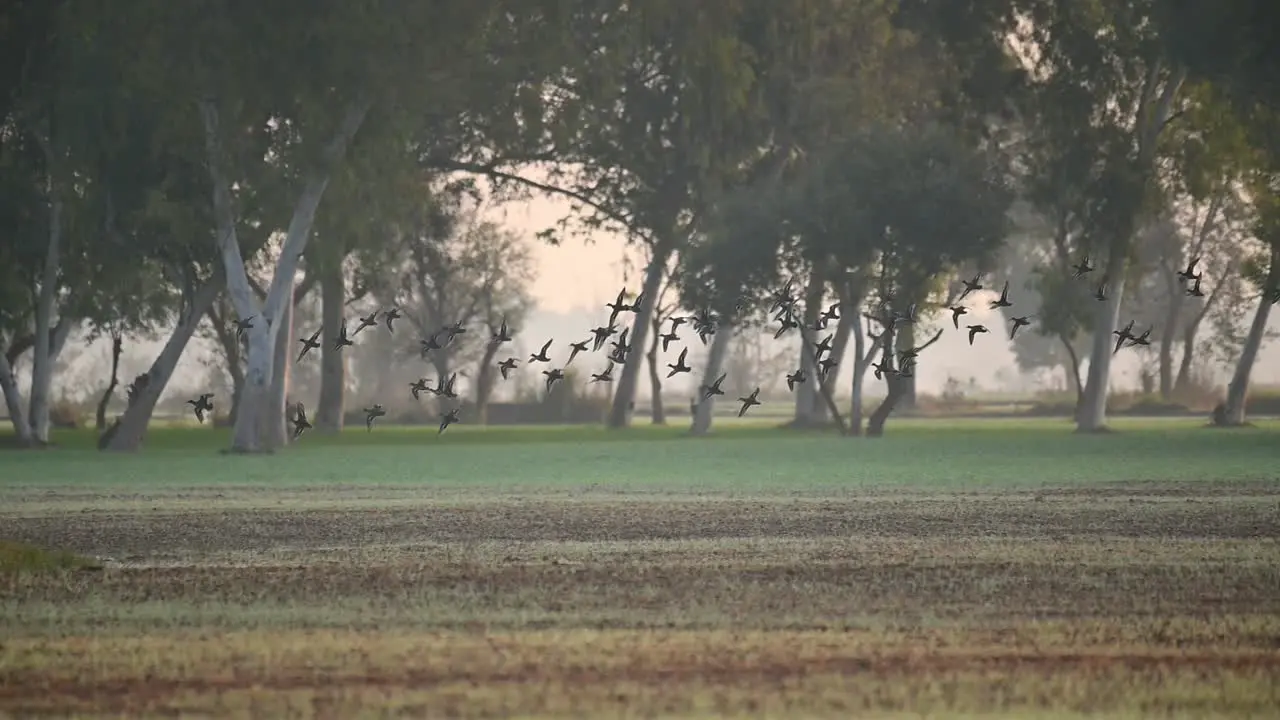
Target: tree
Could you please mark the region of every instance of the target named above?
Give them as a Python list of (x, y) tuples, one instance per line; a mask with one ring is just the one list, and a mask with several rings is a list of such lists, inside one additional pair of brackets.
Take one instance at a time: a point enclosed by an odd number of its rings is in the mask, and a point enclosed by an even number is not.
[(1097, 7), (1052, 0), (1015, 1), (1009, 24), (1015, 32), (1016, 50), (1030, 70), (1031, 83), (1022, 115), (1042, 141), (1056, 147), (1073, 148), (1075, 177), (1085, 179), (1084, 248), (1095, 256), (1107, 289), (1106, 302), (1097, 304), (1087, 382), (1076, 424), (1081, 432), (1105, 430), (1106, 401), (1112, 350), (1112, 332), (1117, 326), (1133, 244), (1133, 236), (1152, 207), (1161, 137), (1174, 117), (1187, 74), (1185, 67), (1169, 62), (1164, 55), (1150, 2), (1106, 4)]
[[(519, 236), (481, 218), (482, 206), (465, 207), (465, 196), (447, 189), (436, 193), (398, 227), (392, 246), (396, 255), (389, 265), (398, 269), (397, 299), (406, 319), (422, 339), (445, 340), (443, 329), (457, 324), (466, 330), (452, 341), (423, 354), (442, 383), (466, 364), (472, 366), (474, 399), (477, 411), (482, 416), (495, 384), (496, 356), (504, 348), (489, 341), (505, 321), (511, 332), (516, 332), (534, 306), (529, 289), (534, 279), (533, 260), (528, 244)], [(415, 340), (408, 352), (421, 351), (421, 345)]]

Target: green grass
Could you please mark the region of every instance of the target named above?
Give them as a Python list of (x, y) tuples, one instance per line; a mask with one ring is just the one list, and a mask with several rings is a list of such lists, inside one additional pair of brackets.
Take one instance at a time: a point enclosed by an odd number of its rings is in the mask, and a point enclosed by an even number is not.
[(100, 565), (93, 560), (62, 550), (49, 550), (30, 544), (0, 539), (0, 573), (39, 573), (86, 569), (101, 569)]
[(1117, 420), (1114, 434), (1078, 436), (1061, 420), (902, 420), (893, 423), (887, 438), (843, 438), (831, 433), (783, 431), (763, 424), (724, 424), (710, 438), (690, 438), (684, 428), (641, 426), (622, 432), (593, 427), (456, 428), (441, 436), (430, 429), (391, 426), (347, 431), (338, 436), (308, 435), (298, 444), (271, 456), (242, 457), (217, 454), (229, 442), (226, 430), (169, 428), (152, 429), (142, 452), (129, 455), (94, 451), (91, 432), (61, 432), (55, 438), (57, 450), (0, 453), (1, 487), (89, 485), (144, 488), (222, 485), (395, 485), (510, 490), (596, 488), (625, 490), (778, 492), (896, 485), (955, 489), (1152, 480), (1252, 480), (1274, 478), (1278, 439), (1276, 422), (1231, 431), (1207, 429), (1197, 420)]

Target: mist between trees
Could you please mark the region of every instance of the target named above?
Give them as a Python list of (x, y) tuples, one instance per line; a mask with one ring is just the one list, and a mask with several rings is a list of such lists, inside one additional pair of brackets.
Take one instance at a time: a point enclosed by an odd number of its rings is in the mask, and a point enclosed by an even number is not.
[[(119, 5), (65, 0), (6, 4), (0, 23), (0, 383), (18, 444), (48, 443), (59, 398), (84, 395), (59, 372), (77, 345), (110, 337), (113, 350), (91, 408), (109, 450), (137, 449), (161, 399), (183, 401), (170, 380), (193, 337), (217, 348), (202, 392), (216, 392), (218, 416), (230, 412), (236, 451), (268, 450), (286, 442), (285, 406), (304, 401), (322, 431), (340, 430), (352, 402), (395, 396), (409, 415), (408, 381), (457, 372), (471, 419), (481, 421), (501, 382), (486, 339), (504, 316), (516, 328), (531, 320), (534, 243), (577, 243), (606, 232), (623, 236), (644, 260), (629, 290), (643, 298), (629, 332), (636, 351), (608, 385), (565, 384), (552, 419), (592, 417), (619, 429), (632, 423), (640, 386), (662, 399), (645, 361), (666, 317), (708, 308), (723, 322), (695, 373), (700, 383), (733, 367), (735, 388), (761, 385), (799, 426), (829, 421), (860, 435), (867, 370), (947, 332), (961, 280), (982, 273), (990, 286), (1009, 280), (1018, 313), (1035, 319), (1011, 344), (1019, 371), (1058, 378), (1080, 431), (1104, 429), (1112, 380), (1112, 333), (1130, 320), (1152, 332), (1137, 353), (1141, 390), (1165, 404), (1212, 404), (1219, 425), (1243, 424), (1250, 381), (1280, 289), (1280, 176), (1276, 106), (1280, 66), (1263, 32), (1280, 24), (1275, 3), (1243, 0), (1212, 4), (1159, 0), (1083, 4), (1058, 0), (992, 0), (964, 5), (913, 0), (796, 0), (604, 2), (473, 0), (463, 3), (315, 2), (302, 14), (283, 4), (134, 2)], [(843, 371), (785, 394), (777, 370), (807, 366), (801, 344), (756, 345), (771, 291), (794, 280), (807, 319), (834, 303), (843, 319), (832, 331)], [(526, 237), (501, 221), (501, 208), (540, 196), (569, 201), (564, 221)], [(919, 404), (915, 375), (892, 375), (866, 415), (874, 436), (893, 413)], [(345, 356), (328, 348), (342, 323), (393, 305), (404, 313), (394, 334), (375, 326)], [(414, 348), (438, 326), (462, 322), (467, 339), (423, 361)], [(871, 339), (862, 316), (917, 307), (918, 323)], [(1070, 270), (1087, 255), (1109, 290), (1099, 303)], [(530, 406), (550, 403), (524, 375), (511, 379)], [(319, 329), (322, 347), (299, 363), (298, 340)], [(1195, 292), (1173, 274), (1199, 257)], [(1012, 316), (987, 318), (997, 342)], [(134, 349), (148, 337), (161, 343), (151, 358)], [(946, 385), (952, 403), (968, 378)], [(919, 372), (941, 361), (922, 351)], [(259, 318), (237, 337), (235, 320)]]

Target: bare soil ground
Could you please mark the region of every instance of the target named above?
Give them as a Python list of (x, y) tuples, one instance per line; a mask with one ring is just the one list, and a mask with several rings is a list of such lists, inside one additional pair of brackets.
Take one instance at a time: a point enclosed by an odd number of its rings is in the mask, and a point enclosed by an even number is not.
[(104, 557), (105, 571), (0, 576), (0, 715), (353, 717), (889, 716), (897, 713), (1034, 717), (1119, 716), (1274, 717), (1280, 710), (1280, 491), (1275, 482), (1123, 485), (957, 493), (903, 491), (745, 496), (606, 492), (472, 493), (352, 486), (313, 491), (230, 488), (145, 496), (35, 491), (0, 509), (4, 537)]

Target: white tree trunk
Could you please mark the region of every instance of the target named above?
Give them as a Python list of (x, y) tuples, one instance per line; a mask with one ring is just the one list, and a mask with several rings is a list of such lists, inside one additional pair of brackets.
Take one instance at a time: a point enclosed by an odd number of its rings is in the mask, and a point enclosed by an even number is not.
[(0, 388), (3, 392), (5, 402), (18, 444), (22, 446), (30, 446), (34, 440), (31, 427), (23, 407), (21, 395), (12, 366), (9, 362), (4, 348), (0, 348)]
[(273, 361), (273, 378), (269, 401), (265, 410), (265, 418), (267, 437), (267, 446), (272, 449), (286, 446), (289, 441), (286, 413), (293, 355), (294, 337), (294, 306), (292, 302), (286, 302), (277, 335)]
[(188, 315), (180, 318), (165, 345), (148, 370), (149, 383), (126, 410), (113, 436), (105, 449), (115, 451), (136, 451), (140, 446), (155, 406), (195, 330), (223, 288), (223, 274), (216, 271), (214, 276), (200, 287), (191, 300)]
[(1111, 275), (1113, 279), (1107, 300), (1098, 308), (1084, 396), (1077, 418), (1077, 432), (1099, 432), (1106, 428), (1106, 406), (1109, 388), (1109, 377), (1114, 346), (1112, 333), (1118, 325), (1125, 283), (1124, 279), (1127, 264), (1122, 256)]
[[(1225, 423), (1229, 425), (1241, 425), (1245, 422), (1248, 391), (1252, 369), (1261, 348), (1272, 306), (1265, 292), (1257, 308), (1247, 337), (1229, 385), (1224, 409)], [(1273, 287), (1280, 278), (1280, 249), (1272, 249), (1266, 287)]]
[(256, 317), (256, 322), (246, 333), (248, 346), (244, 387), (233, 433), (232, 448), (233, 452), (258, 452), (266, 446), (265, 426), (263, 414), (272, 380), (273, 352), (285, 302), (291, 302), (299, 258), (310, 236), (316, 210), (329, 182), (331, 169), (341, 158), (368, 111), (369, 101), (360, 100), (348, 107), (338, 133), (325, 148), (321, 167), (309, 176), (296, 203), (263, 307), (258, 309), (249, 283), (236, 232), (236, 215), (232, 202), (229, 180), (221, 168), (222, 152), (218, 112), (214, 102), (206, 100), (200, 106), (204, 128), (209, 168), (213, 187), (213, 204), (218, 236), (218, 244), (227, 277), (227, 287), (236, 311), (241, 318)]
[(721, 326), (715, 333), (709, 353), (702, 383), (695, 391), (695, 402), (697, 403), (691, 427), (691, 435), (705, 435), (711, 428), (716, 395), (702, 401), (703, 386), (710, 385), (721, 373), (733, 335), (733, 327)]
[(56, 304), (61, 258), (62, 224), (62, 202), (57, 198), (51, 181), (48, 186), (51, 197), (49, 237), (35, 312), (35, 323), (29, 419), (34, 439), (41, 443), (48, 443), (49, 421), (49, 409), (53, 369), (53, 317)]
[(653, 257), (646, 270), (642, 291), (643, 296), (640, 312), (636, 314), (629, 337), (632, 349), (619, 377), (607, 422), (609, 428), (629, 428), (631, 404), (634, 400), (640, 369), (645, 360), (646, 342), (666, 266), (671, 252), (660, 246), (654, 250)]

